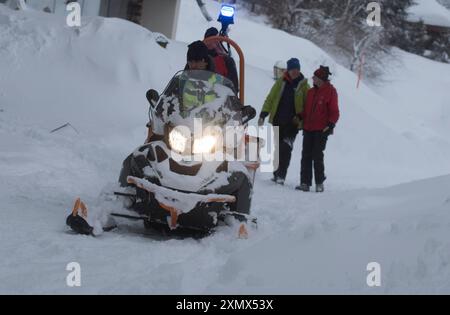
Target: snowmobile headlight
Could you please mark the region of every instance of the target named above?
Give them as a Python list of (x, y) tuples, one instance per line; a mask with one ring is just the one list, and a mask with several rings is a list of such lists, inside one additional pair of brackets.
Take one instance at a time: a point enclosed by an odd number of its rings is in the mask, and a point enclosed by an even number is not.
[(181, 132), (181, 131), (177, 129), (173, 129), (169, 134), (169, 142), (171, 149), (179, 153), (184, 153), (186, 150), (188, 141), (188, 137)]
[(193, 152), (195, 154), (203, 154), (212, 153), (215, 149), (217, 141), (217, 137), (210, 135), (208, 135), (194, 141)]

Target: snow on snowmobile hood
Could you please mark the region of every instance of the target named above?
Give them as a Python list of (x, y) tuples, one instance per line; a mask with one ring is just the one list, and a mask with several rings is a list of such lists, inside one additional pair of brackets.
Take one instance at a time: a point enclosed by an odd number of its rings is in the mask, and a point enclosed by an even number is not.
[(158, 134), (163, 134), (165, 125), (175, 126), (185, 126), (194, 131), (194, 119), (200, 119), (204, 127), (211, 126), (238, 126), (242, 125), (242, 106), (234, 91), (233, 83), (228, 79), (218, 74), (207, 71), (193, 70), (187, 70), (177, 73), (172, 79), (164, 92), (155, 108), (151, 110), (150, 116), (153, 123), (153, 131)]

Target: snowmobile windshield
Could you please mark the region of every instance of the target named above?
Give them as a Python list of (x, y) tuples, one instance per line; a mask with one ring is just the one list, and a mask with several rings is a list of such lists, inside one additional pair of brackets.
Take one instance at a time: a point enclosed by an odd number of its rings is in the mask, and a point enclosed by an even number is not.
[(218, 74), (207, 71), (191, 71), (183, 71), (179, 77), (179, 87), (182, 104), (181, 109), (182, 112), (189, 112), (196, 108), (207, 106), (211, 108), (217, 108), (223, 106), (229, 98), (235, 97), (235, 94), (233, 90), (233, 84), (226, 78)]
[(157, 110), (159, 114), (163, 115), (166, 122), (171, 121), (172, 124), (177, 125), (183, 123), (183, 120), (191, 120), (195, 118), (201, 119), (205, 122), (209, 122), (221, 125), (236, 122), (240, 122), (242, 118), (242, 106), (235, 93), (233, 83), (228, 79), (218, 74), (209, 71), (193, 70), (188, 70), (177, 73), (171, 81), (163, 94)]

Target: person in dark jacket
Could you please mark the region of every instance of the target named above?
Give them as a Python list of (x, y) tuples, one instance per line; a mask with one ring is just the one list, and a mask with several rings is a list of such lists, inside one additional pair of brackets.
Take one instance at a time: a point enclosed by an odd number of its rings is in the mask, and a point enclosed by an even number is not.
[(216, 72), (214, 62), (210, 56), (209, 57), (209, 52), (207, 47), (204, 42), (200, 41), (195, 41), (188, 46), (187, 58), (187, 62), (185, 70), (203, 70), (212, 72)]
[[(203, 87), (196, 87), (194, 83), (196, 80), (201, 81), (209, 81), (213, 87), (216, 84), (224, 84), (224, 79), (215, 72), (214, 62), (209, 56), (207, 48), (203, 41), (195, 41), (188, 46), (188, 50), (186, 58), (187, 62), (184, 73), (177, 77), (173, 78), (166, 90), (165, 94), (172, 94), (180, 97), (180, 104), (186, 109), (191, 109), (205, 103), (205, 100), (212, 102), (215, 98), (213, 91), (206, 93), (207, 98), (203, 97), (205, 93), (198, 93)], [(147, 93), (147, 98), (149, 98), (150, 90)], [(229, 87), (232, 89), (231, 82)]]
[(278, 158), (274, 162), (276, 169), (272, 180), (280, 185), (284, 185), (285, 180), (287, 173), (295, 140), (299, 130), (302, 126), (296, 115), (301, 113), (306, 100), (306, 95), (309, 88), (308, 80), (302, 75), (301, 70), (300, 61), (296, 58), (292, 58), (287, 63), (287, 71), (282, 78), (279, 79), (272, 88), (264, 104), (258, 124), (262, 126), (266, 117), (269, 116), (269, 122), (274, 126), (279, 127), (279, 137), (277, 143)]
[(324, 183), (326, 179), (324, 161), (324, 153), (328, 138), (333, 132), (340, 115), (338, 103), (338, 95), (336, 90), (329, 80), (330, 72), (328, 67), (321, 66), (314, 73), (313, 81), (315, 86), (308, 91), (304, 109), (299, 117), (303, 122), (304, 135), (301, 168), (301, 185), (295, 189), (306, 192), (310, 191), (312, 185), (313, 169), (317, 192), (324, 192)]
[[(219, 41), (212, 40), (204, 42), (208, 48), (209, 56), (213, 59), (215, 67), (216, 73), (217, 73), (229, 79), (233, 84), (235, 88), (235, 92), (239, 92), (239, 81), (236, 64), (233, 58), (229, 56), (221, 45)], [(219, 32), (216, 28), (212, 27), (205, 32), (204, 39), (220, 35)]]

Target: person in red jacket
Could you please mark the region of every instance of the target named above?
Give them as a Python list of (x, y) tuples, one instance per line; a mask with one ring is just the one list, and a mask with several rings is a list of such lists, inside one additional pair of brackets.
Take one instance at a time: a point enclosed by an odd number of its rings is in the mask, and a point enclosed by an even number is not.
[[(237, 69), (236, 64), (233, 58), (229, 56), (222, 46), (220, 42), (216, 41), (207, 41), (206, 44), (207, 45), (210, 57), (214, 60), (215, 68), (215, 72), (229, 79), (233, 84), (235, 88), (235, 92), (239, 92), (239, 81)], [(219, 32), (215, 27), (211, 27), (205, 32), (204, 39), (211, 37), (218, 36)]]
[(326, 179), (324, 163), (324, 153), (328, 137), (333, 134), (336, 125), (339, 119), (340, 114), (338, 104), (338, 95), (336, 90), (329, 80), (330, 72), (328, 67), (321, 66), (314, 73), (313, 81), (314, 87), (309, 90), (303, 112), (298, 115), (303, 120), (304, 132), (303, 146), (301, 168), (301, 185), (295, 189), (308, 192), (312, 186), (313, 168), (317, 192), (324, 192), (324, 183)]

